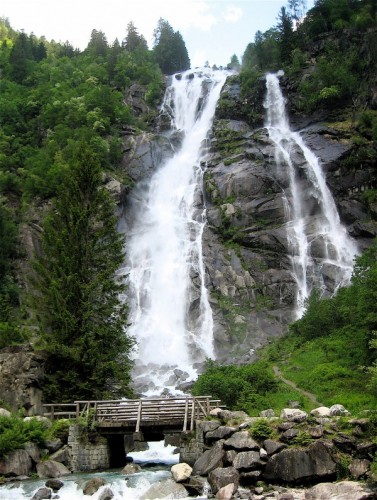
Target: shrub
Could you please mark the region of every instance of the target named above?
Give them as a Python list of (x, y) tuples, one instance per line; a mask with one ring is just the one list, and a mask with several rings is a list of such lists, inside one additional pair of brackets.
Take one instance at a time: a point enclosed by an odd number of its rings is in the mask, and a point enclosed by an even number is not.
[(268, 438), (272, 435), (273, 431), (270, 426), (268, 422), (264, 419), (256, 420), (252, 427), (250, 432), (253, 438), (257, 439), (258, 440), (263, 440)]
[(262, 409), (266, 406), (265, 395), (269, 392), (277, 390), (278, 384), (273, 375), (268, 371), (264, 365), (249, 365), (239, 366), (235, 365), (221, 366), (210, 360), (207, 363), (205, 372), (198, 378), (193, 387), (193, 395), (199, 395), (210, 394), (214, 397), (219, 399), (231, 409), (240, 409), (250, 412), (251, 410)]
[(69, 428), (69, 427), (71, 423), (69, 420), (65, 419), (54, 420), (52, 427), (50, 428), (49, 435), (52, 438), (56, 438), (62, 440), (60, 441), (66, 442), (68, 438)]
[(28, 442), (33, 442), (40, 445), (44, 442), (48, 435), (48, 432), (44, 422), (34, 419), (26, 421), (13, 415), (10, 417), (0, 416), (0, 456), (4, 456), (10, 452), (16, 449), (22, 448), (23, 445)]

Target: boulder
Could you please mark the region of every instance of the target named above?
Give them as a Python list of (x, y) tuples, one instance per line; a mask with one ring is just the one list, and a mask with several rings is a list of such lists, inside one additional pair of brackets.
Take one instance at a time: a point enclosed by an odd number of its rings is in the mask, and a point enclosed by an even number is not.
[(23, 447), (33, 461), (33, 462), (37, 463), (41, 460), (40, 459), (41, 452), (39, 448), (36, 444), (32, 442), (28, 442), (23, 445)]
[(185, 487), (181, 484), (176, 483), (173, 479), (168, 479), (166, 480), (160, 481), (152, 485), (140, 498), (140, 500), (145, 500), (165, 498), (177, 499), (184, 498), (188, 497), (188, 492)]
[(260, 417), (265, 418), (272, 418), (276, 416), (274, 410), (272, 409), (268, 409), (260, 412)]
[(8, 453), (0, 462), (0, 476), (10, 477), (13, 476), (30, 476), (32, 469), (32, 461), (29, 455), (26, 450), (22, 449), (18, 449)]
[(268, 460), (268, 454), (266, 450), (262, 448), (260, 448), (259, 453), (261, 460), (265, 460), (264, 461)]
[(267, 464), (263, 474), (263, 478), (270, 481), (284, 481), (290, 483), (302, 483), (311, 481), (326, 480), (331, 480), (336, 477), (337, 465), (331, 456), (326, 446), (321, 441), (317, 441), (305, 449), (300, 449), (294, 448), (286, 449), (272, 456)]
[(310, 415), (316, 417), (330, 417), (330, 408), (322, 406), (314, 409), (310, 412)]
[(11, 412), (3, 408), (0, 408), (0, 416), (5, 417), (11, 417)]
[(250, 470), (263, 468), (265, 464), (261, 459), (259, 452), (255, 451), (250, 451), (246, 452), (239, 452), (233, 461), (233, 466), (237, 469), (246, 469)]
[(98, 489), (106, 484), (106, 482), (103, 478), (95, 477), (90, 479), (85, 483), (83, 487), (83, 491), (84, 495), (88, 495), (90, 496), (95, 494), (98, 490)]
[(363, 477), (369, 471), (371, 463), (369, 460), (365, 459), (354, 459), (349, 466), (348, 469), (352, 477), (356, 479), (359, 479)]
[(55, 492), (59, 491), (64, 485), (63, 481), (60, 480), (55, 478), (51, 478), (53, 479), (48, 479), (45, 484), (46, 487), (50, 488)]
[(62, 463), (68, 467), (70, 467), (71, 461), (71, 449), (67, 444), (60, 449), (51, 455), (49, 459)]
[(219, 427), (212, 431), (207, 432), (205, 437), (207, 438), (205, 439), (212, 439), (216, 440), (220, 439), (224, 439), (233, 434), (236, 430), (234, 427), (223, 426), (219, 426)]
[(232, 482), (223, 487), (219, 489), (219, 490), (216, 494), (216, 499), (221, 500), (231, 500), (234, 498), (233, 494), (236, 490), (235, 486)]
[(99, 500), (110, 500), (114, 498), (114, 494), (112, 490), (108, 487), (106, 487), (101, 493), (98, 499)]
[(324, 428), (322, 425), (318, 425), (314, 427), (310, 427), (308, 430), (309, 435), (313, 438), (316, 439), (323, 437), (324, 432)]
[(129, 463), (122, 469), (121, 474), (131, 475), (137, 473), (139, 473), (142, 469), (139, 464)]
[(365, 442), (357, 444), (356, 452), (357, 458), (363, 458), (367, 459), (373, 457), (377, 452), (377, 443), (371, 442)]
[(305, 495), (305, 500), (358, 500), (371, 500), (376, 498), (376, 493), (370, 490), (367, 485), (362, 484), (350, 481), (342, 481), (337, 483), (319, 483), (307, 491)]
[(198, 475), (207, 475), (213, 470), (218, 467), (222, 467), (225, 453), (223, 447), (223, 442), (218, 440), (211, 449), (205, 451), (196, 461), (193, 467), (193, 474)]
[(273, 455), (277, 453), (286, 448), (287, 448), (287, 445), (278, 441), (273, 440), (269, 439), (266, 439), (263, 443), (264, 448), (269, 456)]
[(292, 428), (287, 430), (280, 436), (280, 438), (281, 440), (288, 443), (294, 440), (299, 434), (299, 433), (298, 429)]
[(308, 416), (306, 412), (302, 410), (294, 408), (284, 408), (281, 413), (280, 418), (292, 422), (300, 423), (306, 420)]
[(210, 472), (208, 477), (208, 481), (211, 487), (212, 492), (216, 494), (220, 489), (229, 484), (233, 484), (233, 489), (232, 493), (236, 491), (238, 487), (239, 481), (239, 472), (233, 467), (229, 467), (225, 468), (217, 468)]
[(259, 450), (260, 447), (256, 441), (252, 439), (248, 431), (240, 431), (235, 433), (224, 442), (224, 448), (231, 448), (237, 450)]
[(350, 414), (350, 412), (343, 407), (345, 406), (338, 404), (336, 404), (330, 407), (330, 416), (349, 416)]
[(216, 430), (219, 426), (220, 428), (220, 422), (214, 420), (211, 420), (207, 421), (202, 421), (200, 424), (200, 426), (202, 430), (205, 434), (208, 432)]
[(224, 461), (226, 464), (232, 464), (233, 462), (233, 461), (237, 455), (237, 452), (234, 450), (227, 450), (225, 454), (225, 458)]
[(278, 425), (278, 430), (283, 432), (287, 431), (287, 430), (295, 427), (295, 423), (293, 422), (283, 422)]
[(208, 486), (208, 483), (206, 478), (198, 476), (190, 476), (190, 477), (187, 482), (183, 483), (183, 485), (192, 496), (194, 496), (203, 495)]
[(352, 436), (342, 433), (337, 434), (332, 440), (333, 444), (340, 450), (343, 452), (348, 453), (353, 453), (356, 449), (356, 439)]
[(31, 498), (31, 500), (40, 500), (51, 499), (52, 497), (52, 492), (50, 488), (44, 487), (40, 487)]
[(180, 463), (171, 467), (171, 471), (173, 476), (173, 479), (177, 482), (183, 482), (187, 480), (191, 475), (193, 469), (188, 464), (184, 463)]
[(46, 440), (44, 443), (45, 448), (52, 454), (59, 450), (63, 447), (63, 443), (60, 439), (56, 439), (54, 440)]
[(43, 461), (38, 463), (36, 467), (39, 478), (54, 478), (70, 474), (69, 470), (66, 466), (61, 463), (57, 462), (53, 460)]
[(215, 408), (213, 409), (209, 412), (209, 414), (210, 416), (215, 417), (219, 417), (219, 415), (223, 410), (220, 408)]

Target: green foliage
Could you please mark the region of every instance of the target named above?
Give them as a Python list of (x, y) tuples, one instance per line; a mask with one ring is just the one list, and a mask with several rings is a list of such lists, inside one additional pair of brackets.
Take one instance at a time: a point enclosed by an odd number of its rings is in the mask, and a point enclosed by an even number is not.
[(252, 437), (258, 440), (262, 441), (266, 439), (270, 438), (273, 433), (273, 430), (266, 419), (259, 419), (253, 423), (252, 427), (250, 431)]
[(182, 37), (179, 31), (175, 32), (167, 20), (160, 18), (154, 33), (155, 40), (154, 43), (154, 56), (161, 69), (164, 74), (172, 74), (177, 72), (186, 70), (190, 68), (190, 61), (186, 47)]
[(43, 442), (47, 439), (48, 433), (47, 429), (44, 423), (36, 419), (32, 419), (26, 422), (21, 418), (14, 415), (10, 417), (0, 416), (0, 457), (5, 457), (9, 452), (22, 447), (26, 442), (33, 442), (39, 445), (43, 445)]
[(257, 408), (262, 410), (266, 402), (263, 397), (269, 392), (277, 390), (278, 386), (277, 382), (271, 374), (263, 366), (250, 365), (238, 366), (234, 365), (222, 366), (210, 360), (206, 364), (205, 372), (198, 378), (193, 387), (193, 395), (199, 395), (210, 394), (215, 398), (219, 399), (230, 408), (248, 411), (252, 411)]
[(354, 59), (356, 56), (354, 52), (349, 52), (346, 57), (334, 47), (329, 45), (326, 55), (320, 57), (310, 77), (301, 81), (299, 89), (303, 97), (303, 101), (306, 111), (311, 111), (319, 105), (334, 106), (343, 101), (348, 101), (357, 90), (358, 86), (358, 68), (354, 69)]
[[(135, 118), (132, 109), (124, 103), (124, 89), (136, 82), (145, 86), (147, 103), (151, 106), (156, 106), (161, 98), (164, 82), (162, 72), (140, 34), (136, 44), (134, 30), (130, 39), (122, 47), (117, 40), (110, 47), (103, 32), (93, 29), (87, 49), (83, 52), (74, 49), (68, 42), (64, 44), (50, 42), (12, 29), (7, 19), (0, 19), (0, 278), (0, 348), (27, 341), (22, 323), (28, 320), (19, 308), (27, 287), (19, 287), (15, 277), (20, 252), (18, 242), (19, 225), (26, 221), (22, 219), (30, 207), (56, 196), (70, 175), (71, 167), (77, 160), (77, 153), (83, 142), (88, 146), (102, 171), (118, 171), (115, 178), (123, 178), (124, 173), (119, 173), (123, 144), (122, 134), (124, 125), (145, 126), (144, 122), (151, 116)], [(114, 360), (114, 365), (105, 377), (108, 381), (112, 372), (121, 371), (122, 360), (118, 366)], [(67, 386), (70, 376), (65, 373)], [(33, 312), (29, 303), (27, 311)]]
[(337, 474), (337, 478), (340, 480), (349, 477), (349, 470), (348, 468), (353, 458), (348, 455), (341, 454), (338, 458), (337, 461), (338, 467)]
[(52, 425), (50, 429), (49, 430), (49, 438), (54, 439), (60, 439), (61, 441), (66, 443), (68, 438), (69, 428), (72, 422), (70, 420), (64, 419), (56, 419), (58, 420), (54, 420)]
[(125, 283), (115, 275), (123, 261), (123, 237), (117, 232), (114, 211), (114, 203), (106, 189), (102, 186), (100, 165), (96, 157), (85, 144), (81, 144), (75, 154), (75, 160), (67, 175), (52, 209), (45, 221), (42, 242), (42, 254), (34, 260), (36, 299), (34, 305), (37, 312), (43, 348), (50, 354), (46, 367), (45, 397), (49, 400), (101, 399), (112, 394), (123, 396), (128, 393), (130, 362), (128, 355), (133, 343), (123, 332), (127, 316), (125, 304), (121, 302), (120, 295), (125, 289)]
[(361, 113), (358, 121), (357, 128), (358, 132), (363, 136), (370, 140), (377, 141), (377, 112), (374, 110), (366, 110)]

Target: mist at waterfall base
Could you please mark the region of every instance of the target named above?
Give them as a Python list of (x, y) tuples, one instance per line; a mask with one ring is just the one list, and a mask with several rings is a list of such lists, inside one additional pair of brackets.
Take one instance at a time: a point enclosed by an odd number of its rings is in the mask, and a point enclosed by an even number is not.
[(220, 92), (228, 73), (224, 71), (214, 71), (207, 69), (189, 71), (173, 77), (166, 91), (161, 113), (170, 118), (171, 129), (166, 136), (171, 137), (172, 156), (161, 163), (150, 180), (140, 183), (131, 194), (128, 210), (132, 215), (127, 218), (126, 237), (127, 266), (124, 271), (128, 275), (130, 313), (128, 334), (137, 340), (133, 378), (135, 390), (145, 396), (159, 395), (166, 391), (170, 394), (183, 394), (178, 386), (193, 380), (197, 377), (197, 363), (203, 363), (206, 358), (213, 358), (213, 319), (206, 286), (202, 247), (202, 238), (206, 217), (202, 187), (206, 156), (208, 152), (208, 137)]
[[(129, 453), (127, 455), (133, 458), (135, 463), (140, 464), (142, 468), (142, 472), (127, 476), (120, 473), (119, 470), (93, 473), (85, 473), (75, 474), (61, 477), (65, 485), (57, 492), (60, 500), (83, 500), (89, 497), (83, 494), (83, 486), (86, 481), (94, 477), (98, 477), (102, 478), (107, 482), (95, 494), (90, 497), (94, 500), (98, 500), (106, 488), (110, 488), (114, 494), (113, 500), (136, 500), (146, 493), (152, 484), (165, 479), (171, 478), (170, 467), (178, 462), (179, 455), (175, 453), (176, 449), (172, 445), (164, 446), (164, 441), (161, 442), (150, 442), (148, 451)], [(46, 480), (39, 479), (37, 480), (30, 480), (17, 483), (11, 483), (6, 486), (0, 487), (0, 500), (21, 500), (32, 499), (37, 490), (45, 485)]]
[(279, 77), (282, 73), (266, 75), (267, 92), (265, 101), (266, 115), (266, 126), (271, 140), (275, 147), (274, 174), (284, 191), (284, 197), (287, 219), (287, 237), (291, 257), (292, 273), (297, 285), (296, 304), (296, 317), (301, 317), (305, 309), (305, 301), (315, 287), (324, 295), (331, 295), (340, 287), (349, 284), (352, 275), (354, 259), (358, 252), (355, 242), (350, 237), (341, 222), (332, 194), (327, 186), (324, 174), (318, 158), (314, 154), (305, 144), (300, 134), (291, 130), (286, 116), (285, 101), (279, 83)]

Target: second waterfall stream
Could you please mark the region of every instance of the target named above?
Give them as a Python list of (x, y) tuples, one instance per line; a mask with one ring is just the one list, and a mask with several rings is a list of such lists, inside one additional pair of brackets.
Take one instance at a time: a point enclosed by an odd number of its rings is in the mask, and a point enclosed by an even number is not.
[(270, 139), (275, 147), (274, 169), (276, 177), (284, 192), (287, 222), (287, 236), (290, 249), (293, 276), (296, 282), (296, 314), (299, 318), (304, 310), (306, 300), (314, 288), (323, 293), (335, 293), (338, 287), (347, 285), (351, 278), (357, 247), (342, 224), (332, 195), (328, 187), (319, 160), (305, 144), (299, 133), (292, 131), (289, 125), (285, 109), (285, 101), (280, 87), (278, 74), (267, 74), (266, 79), (267, 92), (265, 101), (266, 115), (266, 125)]
[(227, 76), (227, 72), (206, 70), (200, 71), (190, 71), (172, 78), (171, 84), (166, 91), (162, 111), (170, 116), (172, 132), (180, 133), (182, 141), (172, 157), (161, 164), (147, 185), (136, 190), (133, 209), (134, 217), (131, 225), (127, 229), (127, 267), (130, 303), (130, 326), (128, 333), (136, 338), (138, 344), (133, 377), (136, 390), (147, 396), (160, 394), (166, 388), (175, 394), (178, 384), (196, 378), (195, 363), (213, 355), (213, 323), (208, 294), (205, 284), (205, 273), (202, 254), (202, 237), (205, 221), (205, 211), (202, 195), (203, 164), (206, 153), (206, 140), (211, 127), (220, 92)]

